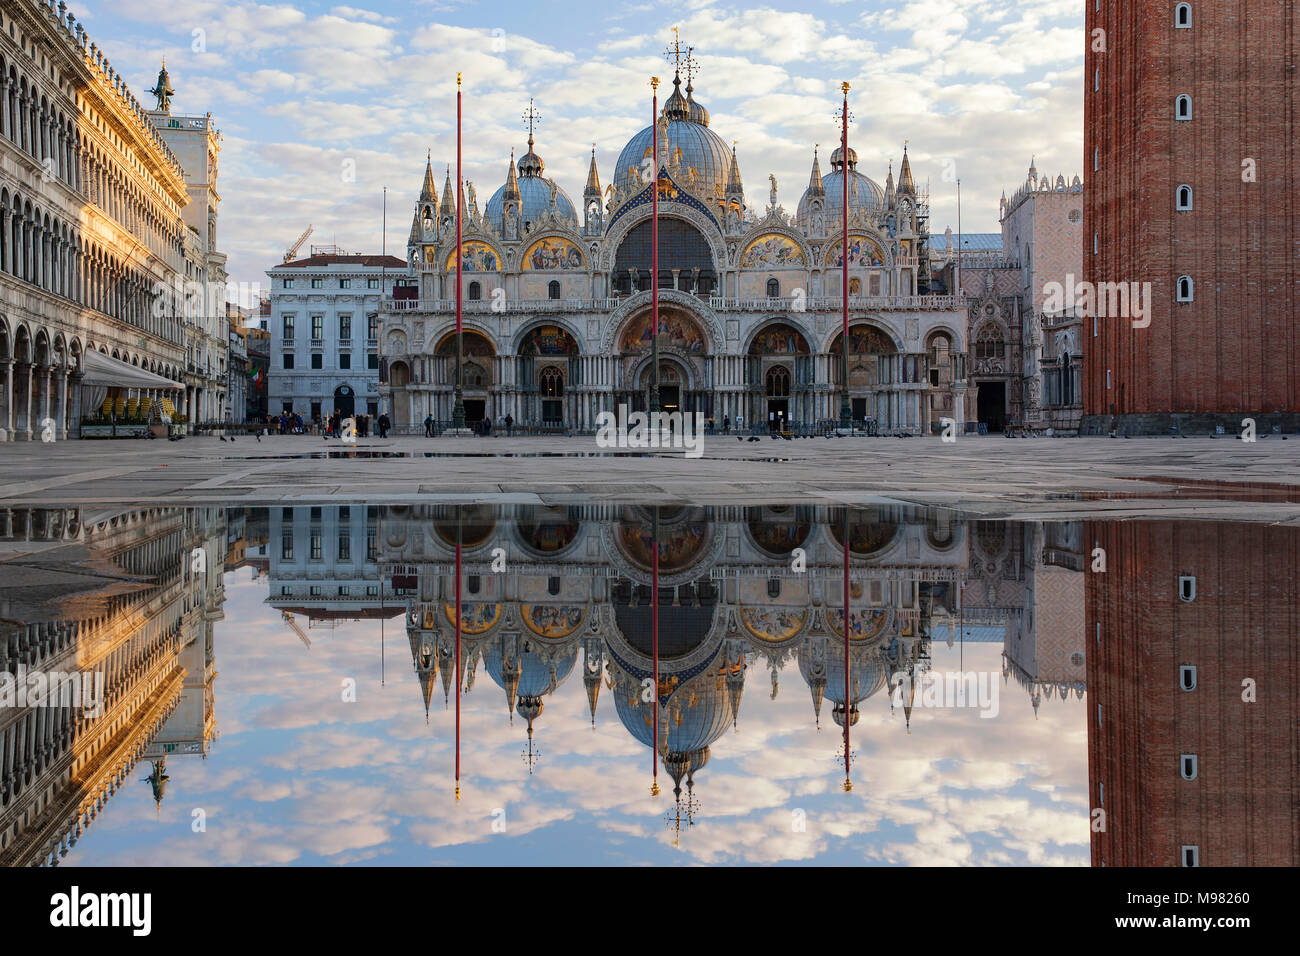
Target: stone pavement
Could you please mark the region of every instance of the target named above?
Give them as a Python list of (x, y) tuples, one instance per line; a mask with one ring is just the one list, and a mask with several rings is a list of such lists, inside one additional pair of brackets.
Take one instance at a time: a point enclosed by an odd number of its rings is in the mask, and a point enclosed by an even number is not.
[(265, 505), (279, 503), (545, 502), (558, 504), (596, 501), (673, 502), (720, 504), (763, 502), (868, 503), (886, 501), (945, 506), (988, 517), (1051, 519), (1086, 515), (1227, 518), (1300, 524), (1300, 440), (1271, 436), (1251, 444), (1233, 438), (1069, 439), (1013, 439), (965, 436), (948, 445), (937, 438), (852, 438), (744, 441), (724, 435), (706, 437), (701, 459), (685, 458), (680, 451), (632, 452), (598, 448), (593, 438), (425, 438), (360, 439), (355, 447), (307, 436), (242, 437), (232, 443), (209, 437), (166, 440), (80, 441), (0, 444), (0, 505), (79, 505), (83, 507), (152, 504)]

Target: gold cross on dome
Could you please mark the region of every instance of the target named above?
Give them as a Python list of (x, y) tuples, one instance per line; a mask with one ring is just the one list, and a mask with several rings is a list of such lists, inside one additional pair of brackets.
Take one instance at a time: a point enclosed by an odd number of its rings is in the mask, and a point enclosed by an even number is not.
[(539, 112), (535, 109), (533, 97), (530, 97), (528, 109), (524, 113), (522, 118), (528, 123), (529, 137), (529, 141), (530, 147), (533, 143), (534, 124), (542, 118)]

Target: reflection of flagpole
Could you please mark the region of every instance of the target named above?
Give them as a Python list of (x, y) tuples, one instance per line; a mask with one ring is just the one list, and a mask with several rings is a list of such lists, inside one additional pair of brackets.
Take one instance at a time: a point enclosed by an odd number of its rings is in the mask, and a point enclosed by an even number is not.
[(461, 673), (462, 605), (461, 579), (462, 573), (462, 536), (460, 507), (457, 505), (457, 529), (455, 555), (455, 647), (456, 698), (455, 719), (456, 750), (455, 759), (455, 799), (460, 800), (460, 780), (461, 758), (460, 751), (461, 729), (461, 691), (462, 677)]
[(654, 723), (652, 769), (653, 778), (651, 795), (658, 795), (659, 789), (657, 782), (659, 726), (659, 544), (658, 540), (659, 520), (658, 505), (653, 510), (651, 559), (652, 569), (652, 602), (651, 606), (652, 624), (652, 666), (653, 694), (653, 719)]
[(849, 568), (850, 554), (849, 537), (850, 531), (849, 510), (846, 506), (844, 510), (843, 541), (843, 609), (844, 641), (844, 686), (845, 706), (843, 718), (844, 728), (844, 748), (845, 778), (843, 787), (846, 792), (852, 789), (850, 774), (851, 761), (850, 748), (851, 701), (850, 696), (850, 640), (849, 636), (850, 620), (850, 579)]

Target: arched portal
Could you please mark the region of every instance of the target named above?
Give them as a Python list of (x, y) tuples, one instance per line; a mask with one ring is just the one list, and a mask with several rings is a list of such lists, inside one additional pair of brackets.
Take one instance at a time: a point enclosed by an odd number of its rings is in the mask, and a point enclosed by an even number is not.
[(785, 321), (764, 326), (757, 332), (750, 344), (746, 360), (746, 384), (752, 387), (759, 386), (747, 412), (748, 419), (758, 426), (765, 421), (770, 431), (784, 430), (791, 422), (809, 422), (813, 420), (812, 397), (814, 366), (807, 339), (799, 329)]
[(518, 347), (516, 379), (522, 390), (517, 416), (521, 422), (537, 421), (549, 426), (558, 426), (577, 421), (576, 388), (582, 385), (583, 364), (580, 358), (580, 348), (574, 336), (558, 324), (545, 324), (533, 328), (524, 335)]
[[(686, 310), (679, 307), (660, 305), (658, 333), (660, 405), (663, 411), (712, 414), (712, 392), (708, 388), (709, 341), (700, 323)], [(649, 410), (655, 367), (651, 358), (654, 343), (652, 310), (647, 308), (636, 313), (625, 323), (617, 341), (617, 359), (621, 368), (621, 388), (616, 397), (616, 406), (626, 405), (631, 412)]]
[[(466, 330), (463, 334), (463, 345), (459, 375), (464, 403), (466, 423), (472, 427), (494, 416), (495, 412), (491, 405), (495, 381), (496, 353), (492, 343), (478, 331)], [(434, 384), (441, 386), (435, 398), (439, 407), (433, 414), (436, 419), (450, 420), (454, 417), (455, 387), (457, 380), (457, 335), (453, 332), (444, 337), (436, 351)]]
[[(892, 386), (904, 380), (898, 350), (890, 336), (880, 329), (867, 323), (853, 323), (849, 329), (848, 381), (847, 388), (853, 420), (859, 427), (881, 425), (896, 426), (902, 419)], [(843, 378), (843, 333), (833, 339), (830, 349), (833, 390), (830, 413), (837, 418), (845, 385)]]

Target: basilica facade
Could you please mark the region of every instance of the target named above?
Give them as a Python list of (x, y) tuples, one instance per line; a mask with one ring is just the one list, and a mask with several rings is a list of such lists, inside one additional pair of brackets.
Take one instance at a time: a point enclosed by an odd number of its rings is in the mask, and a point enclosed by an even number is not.
[[(916, 185), (905, 149), (896, 183), (891, 167), (883, 187), (859, 171), (855, 150), (831, 152), (827, 174), (814, 148), (809, 179), (793, 215), (778, 203), (775, 177), (761, 211), (746, 201), (737, 151), (712, 129), (708, 112), (678, 75), (658, 117), (658, 156), (652, 126), (639, 131), (622, 149), (610, 181), (602, 188), (594, 150), (580, 204), (548, 177), (531, 131), (526, 154), (509, 162), (503, 183), (481, 208), (473, 185), (465, 190), (462, 241), (456, 251), (456, 191), (447, 172), (440, 197), (431, 163), (427, 165), (407, 244), (407, 279), (381, 304), (381, 399), (400, 433), (426, 419), (451, 420), (456, 379), (455, 258), (461, 256), (464, 340), (460, 373), (468, 421), (512, 419), (519, 424), (591, 430), (600, 411), (647, 409), (652, 381), (652, 189), (659, 192), (659, 377), (662, 407), (760, 427), (790, 423), (809, 426), (838, 419), (842, 393), (842, 270), (848, 269), (850, 315), (848, 393), (854, 418), (886, 432), (928, 433), (944, 418), (964, 421), (966, 319), (958, 297), (929, 294), (928, 195)], [(848, 180), (849, 228), (845, 254), (842, 215), (845, 176)]]

